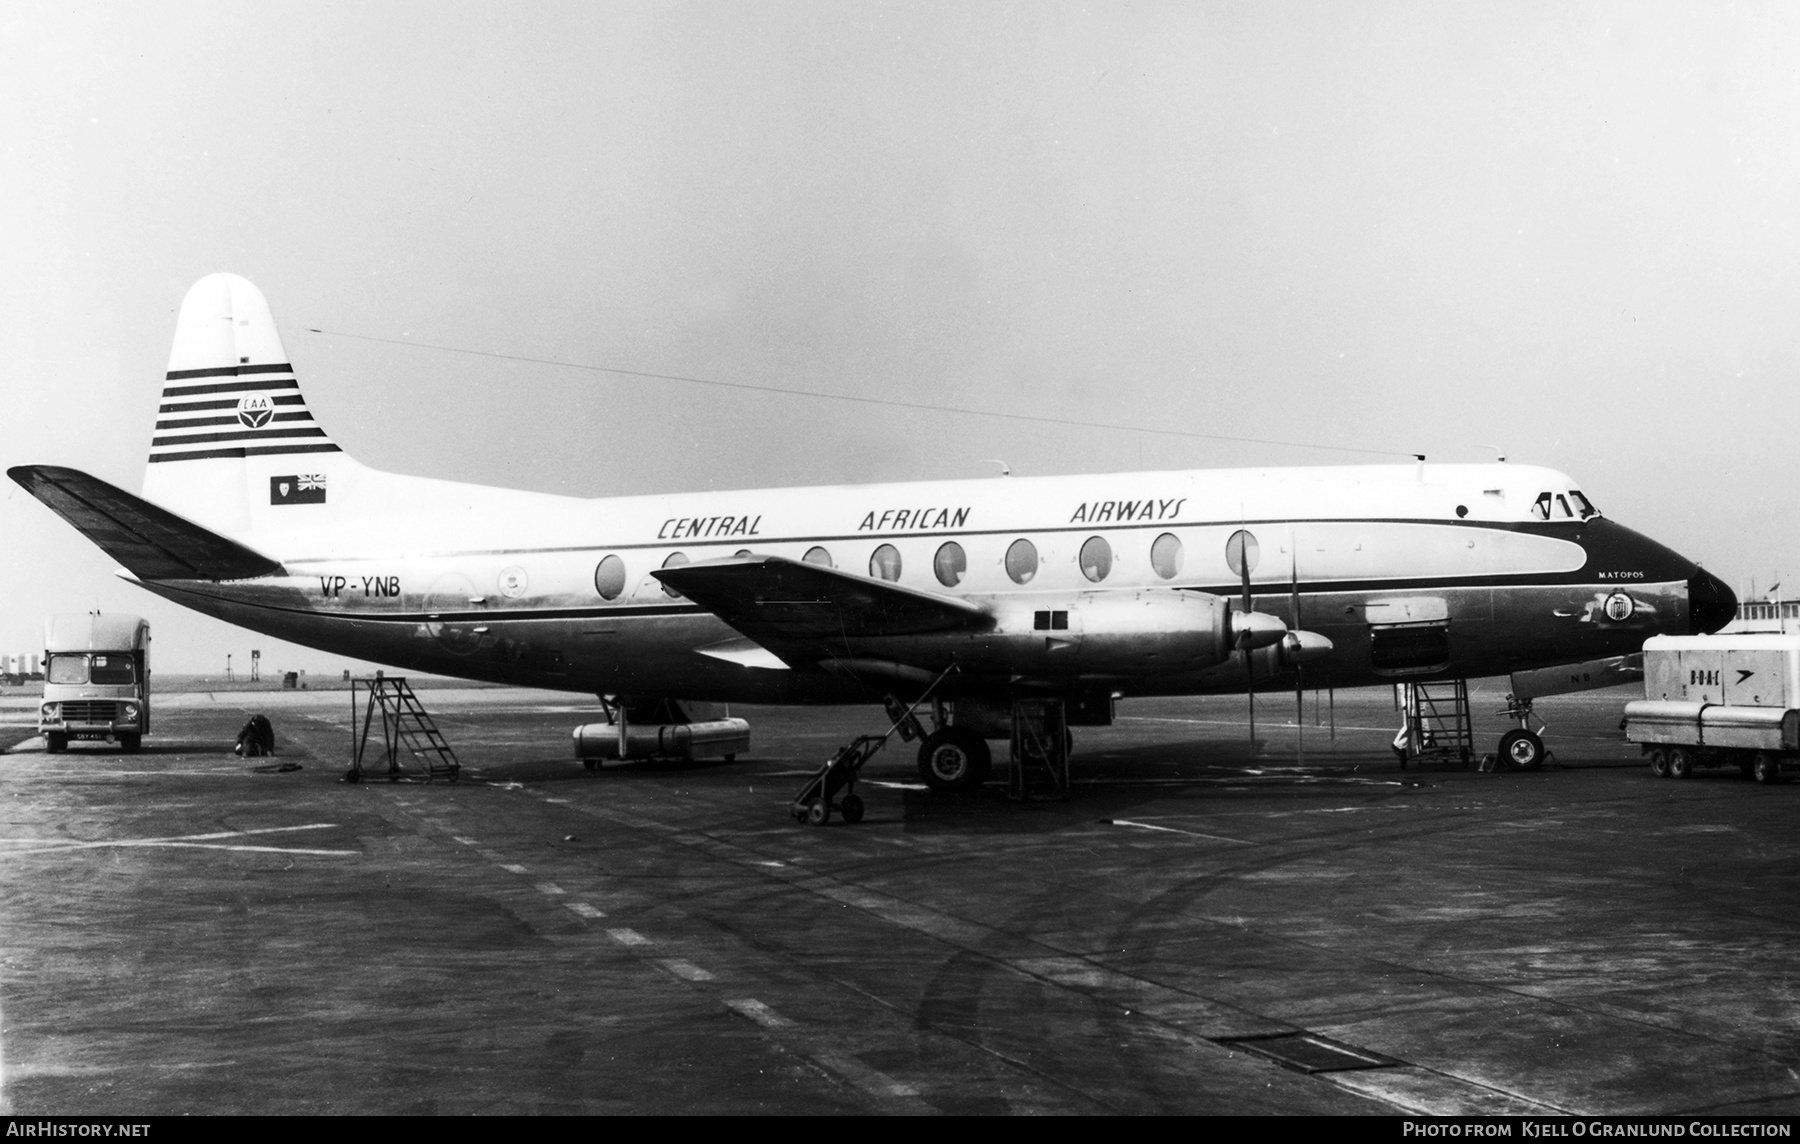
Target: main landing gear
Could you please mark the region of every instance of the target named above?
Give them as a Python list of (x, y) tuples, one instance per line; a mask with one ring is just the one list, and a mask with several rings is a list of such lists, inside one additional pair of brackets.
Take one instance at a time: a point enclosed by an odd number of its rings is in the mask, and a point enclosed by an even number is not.
[(918, 752), (918, 768), (923, 781), (934, 790), (949, 792), (975, 789), (984, 783), (991, 772), (992, 758), (987, 740), (969, 729), (953, 726), (942, 726), (924, 737)]

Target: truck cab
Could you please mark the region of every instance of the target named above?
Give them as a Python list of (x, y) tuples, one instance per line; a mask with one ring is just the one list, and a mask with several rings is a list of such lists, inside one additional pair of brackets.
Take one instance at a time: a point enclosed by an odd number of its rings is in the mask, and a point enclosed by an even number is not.
[(115, 741), (124, 752), (137, 751), (150, 723), (150, 627), (142, 617), (94, 612), (50, 616), (45, 622), (44, 694), (40, 706), (38, 728), (50, 753), (63, 752), (72, 740)]

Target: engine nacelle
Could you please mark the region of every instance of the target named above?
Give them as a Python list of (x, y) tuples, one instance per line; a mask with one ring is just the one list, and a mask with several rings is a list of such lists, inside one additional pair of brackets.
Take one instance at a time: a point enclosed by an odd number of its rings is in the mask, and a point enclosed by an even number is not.
[(996, 614), (998, 635), (1015, 643), (1025, 642), (1029, 650), (1026, 658), (1052, 663), (1071, 660), (1083, 672), (1106, 674), (1175, 673), (1202, 669), (1223, 662), (1245, 647), (1255, 649), (1279, 642), (1287, 629), (1279, 618), (1258, 613), (1239, 613), (1222, 597), (1205, 593), (1156, 589), (1130, 592), (1090, 592), (1039, 601), (1006, 600)]

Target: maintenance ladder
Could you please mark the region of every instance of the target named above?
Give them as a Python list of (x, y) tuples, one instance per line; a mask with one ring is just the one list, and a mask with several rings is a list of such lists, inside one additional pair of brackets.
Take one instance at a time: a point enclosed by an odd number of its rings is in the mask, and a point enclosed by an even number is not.
[[(461, 767), (454, 753), (404, 677), (388, 677), (378, 674), (373, 677), (351, 679), (353, 760), (344, 780), (354, 783), (362, 780), (369, 737), (379, 711), (383, 749), (387, 763), (386, 776), (390, 782), (399, 780), (403, 772), (398, 753), (403, 745), (423, 768), (426, 782), (444, 776), (454, 783)], [(369, 690), (362, 710), (359, 728), (357, 692), (360, 684)]]
[(1466, 680), (1457, 680), (1434, 683), (1403, 683), (1396, 686), (1406, 722), (1392, 745), (1403, 769), (1410, 765), (1433, 761), (1459, 764), (1466, 770), (1474, 756), (1474, 741)]
[(1012, 703), (1011, 732), (1011, 765), (1009, 771), (1008, 796), (1016, 802), (1042, 797), (1066, 801), (1070, 798), (1069, 755), (1070, 740), (1064, 700), (1058, 699), (1018, 699)]

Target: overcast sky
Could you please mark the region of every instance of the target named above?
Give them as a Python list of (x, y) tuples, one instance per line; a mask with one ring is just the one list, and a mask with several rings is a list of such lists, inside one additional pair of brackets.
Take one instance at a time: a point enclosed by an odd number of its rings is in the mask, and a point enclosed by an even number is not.
[[(308, 334), (307, 327), (644, 371), (1044, 416), (1480, 460), (1493, 454), (1567, 469), (1603, 511), (1701, 561), (1735, 585), (1800, 571), (1791, 537), (1800, 405), (1800, 8), (1793, 5), (1270, 3), (1072, 5), (975, 3), (42, 4), (12, 0), (0, 9), (0, 462), (67, 464), (138, 489), (179, 301), (191, 282), (214, 270), (245, 274), (267, 294), (313, 411), (347, 451), (377, 468), (581, 495), (982, 475), (1001, 457), (1018, 473), (1345, 462), (1344, 454), (726, 391)], [(8, 480), (0, 494), (0, 653), (39, 649), (44, 614), (99, 606), (151, 616), (160, 668), (204, 671), (261, 646), (271, 668), (335, 669), (346, 662), (202, 619), (115, 579), (108, 558)]]

